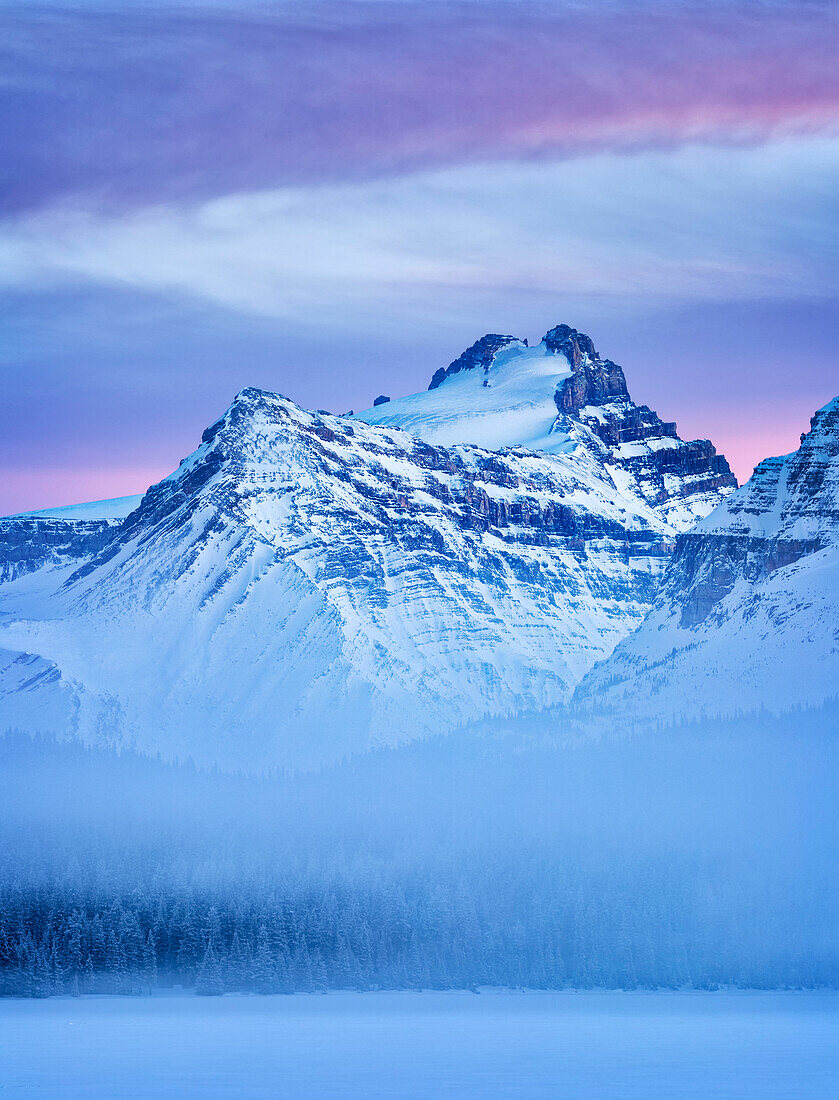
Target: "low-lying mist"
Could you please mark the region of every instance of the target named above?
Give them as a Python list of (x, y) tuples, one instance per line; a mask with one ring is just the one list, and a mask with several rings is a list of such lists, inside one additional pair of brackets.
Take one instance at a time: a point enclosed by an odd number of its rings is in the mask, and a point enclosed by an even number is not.
[(564, 738), (553, 717), (527, 723), (527, 736), (500, 735), (501, 726), (368, 753), (316, 773), (260, 779), (210, 773), (145, 757), (8, 734), (0, 743), (4, 796), (0, 819), (0, 989), (7, 994), (141, 992), (177, 983), (207, 994), (235, 990), (278, 992), (340, 988), (608, 987), (613, 988), (819, 987), (839, 984), (837, 952), (836, 706), (785, 717), (753, 716), (632, 737)]

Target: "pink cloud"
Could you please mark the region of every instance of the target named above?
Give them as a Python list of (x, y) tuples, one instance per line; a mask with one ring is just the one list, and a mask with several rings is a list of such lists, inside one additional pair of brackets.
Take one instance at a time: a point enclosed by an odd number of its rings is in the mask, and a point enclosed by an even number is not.
[(3, 15), (7, 104), (0, 130), (0, 150), (6, 145), (5, 203), (10, 210), (78, 196), (118, 204), (177, 199), (331, 179), (366, 177), (436, 165), (503, 157), (574, 156), (590, 151), (679, 144), (686, 141), (743, 142), (833, 127), (839, 116), (839, 75), (834, 57), (838, 25), (834, 5), (822, 3), (664, 3), (648, 0), (596, 5), (492, 2), (443, 4), (409, 0), (363, 3), (330, 1), (268, 9), (120, 8), (91, 11), (80, 4), (49, 10), (27, 8)]

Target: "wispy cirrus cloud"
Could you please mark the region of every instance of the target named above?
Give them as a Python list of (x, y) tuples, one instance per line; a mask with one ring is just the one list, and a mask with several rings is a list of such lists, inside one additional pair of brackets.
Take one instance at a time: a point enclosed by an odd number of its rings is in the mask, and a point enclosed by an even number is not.
[(232, 192), (362, 178), (490, 159), (576, 156), (586, 152), (677, 145), (686, 142), (744, 142), (831, 129), (839, 113), (839, 72), (834, 55), (839, 23), (833, 3), (736, 0), (728, 3), (627, 0), (597, 4), (537, 0), (436, 3), (429, 0), (331, 0), (315, 4), (204, 3), (7, 4), (0, 15), (3, 110), (0, 120), (0, 196), (7, 212), (63, 202), (125, 206), (162, 201), (204, 199)]
[(383, 311), (399, 326), (460, 310), (467, 300), (495, 301), (500, 312), (508, 301), (527, 294), (579, 303), (593, 296), (638, 309), (640, 304), (820, 297), (837, 292), (835, 179), (839, 178), (839, 145), (823, 139), (796, 139), (767, 148), (711, 149), (695, 146), (669, 152), (653, 151), (627, 158), (613, 153), (553, 164), (513, 164), (440, 170), (396, 178), (238, 194), (191, 205), (165, 204), (111, 213), (58, 209), (0, 222), (0, 285), (16, 288), (91, 283), (201, 299), (231, 310), (346, 331), (348, 325), (360, 332), (386, 323)]

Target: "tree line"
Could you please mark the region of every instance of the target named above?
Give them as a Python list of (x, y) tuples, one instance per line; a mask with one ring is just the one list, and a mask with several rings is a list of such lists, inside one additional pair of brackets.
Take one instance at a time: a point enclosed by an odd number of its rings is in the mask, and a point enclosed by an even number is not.
[(47, 883), (38, 887), (7, 881), (0, 889), (0, 993), (18, 996), (100, 993), (140, 994), (177, 985), (207, 996), (226, 992), (285, 993), (339, 989), (465, 989), (487, 986), (541, 989), (582, 988), (810, 988), (837, 984), (839, 974), (827, 955), (816, 953), (796, 914), (770, 908), (761, 914), (752, 902), (735, 908), (722, 875), (684, 873), (684, 868), (632, 866), (606, 873), (578, 872), (538, 858), (455, 869), (447, 875), (397, 877), (380, 868), (374, 873), (334, 867), (302, 874), (299, 880), (265, 878), (210, 889), (180, 884), (162, 868), (126, 894)]

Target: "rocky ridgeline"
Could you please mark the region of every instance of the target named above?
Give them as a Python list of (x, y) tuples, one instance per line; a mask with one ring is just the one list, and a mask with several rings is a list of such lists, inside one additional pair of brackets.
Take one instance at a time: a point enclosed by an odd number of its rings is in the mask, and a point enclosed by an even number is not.
[[(655, 506), (665, 504), (673, 498), (724, 493), (736, 488), (737, 482), (726, 460), (708, 440), (683, 441), (678, 437), (676, 422), (664, 422), (647, 405), (637, 405), (631, 400), (622, 368), (610, 360), (600, 358), (590, 338), (564, 324), (548, 331), (544, 339), (547, 346), (566, 357), (573, 370), (572, 377), (562, 384), (555, 396), (559, 413), (580, 419), (611, 451), (610, 462), (628, 471), (641, 489), (645, 498)], [(637, 450), (632, 444), (654, 441), (660, 445)]]
[[(194, 519), (211, 502), (217, 513), (243, 523), (261, 522), (260, 506), (275, 508), (279, 496), (291, 506), (281, 538), (272, 530), (279, 552), (287, 552), (295, 545), (290, 533), (334, 558), (336, 573), (345, 561), (349, 578), (356, 567), (343, 556), (342, 545), (380, 540), (383, 532), (403, 550), (418, 554), (418, 569), (427, 569), (430, 554), (441, 555), (438, 568), (463, 570), (450, 553), (441, 519), (453, 534), (470, 537), (469, 555), (486, 552), (473, 536), (490, 535), (495, 541), (485, 555), (500, 570), (503, 555), (523, 555), (533, 547), (584, 554), (589, 543), (601, 542), (624, 561), (637, 557), (666, 559), (673, 548), (672, 536), (650, 515), (628, 512), (610, 480), (592, 485), (591, 470), (575, 470), (576, 458), (509, 452), (501, 454), (474, 447), (435, 447), (405, 433), (376, 429), (344, 418), (306, 412), (283, 397), (253, 388), (242, 391), (223, 417), (203, 433), (201, 449), (183, 463), (180, 471), (152, 488), (104, 549), (93, 555), (71, 580), (78, 580), (120, 555), (127, 544), (147, 544), (152, 528), (164, 532)], [(372, 585), (382, 581), (379, 564), (369, 570)], [(644, 600), (649, 598), (655, 585), (642, 584)], [(522, 575), (523, 565), (507, 562), (514, 574)], [(329, 524), (329, 539), (313, 536)], [(204, 533), (213, 530), (215, 516)]]
[(816, 413), (796, 453), (760, 462), (749, 481), (690, 531), (679, 535), (657, 599), (643, 624), (585, 678), (575, 694), (581, 708), (632, 715), (638, 720), (660, 723), (756, 709), (776, 710), (821, 705), (839, 694), (839, 397)]
[(814, 414), (809, 432), (802, 435), (800, 448), (794, 454), (761, 462), (746, 485), (694, 531), (679, 537), (662, 598), (678, 601), (681, 626), (699, 625), (732, 591), (739, 580), (755, 587), (775, 571), (839, 542), (839, 399)]
[(0, 582), (10, 581), (29, 573), (48, 567), (58, 568), (96, 554), (112, 539), (118, 522), (110, 520), (97, 520), (61, 519), (36, 516), (19, 516), (0, 519)]

